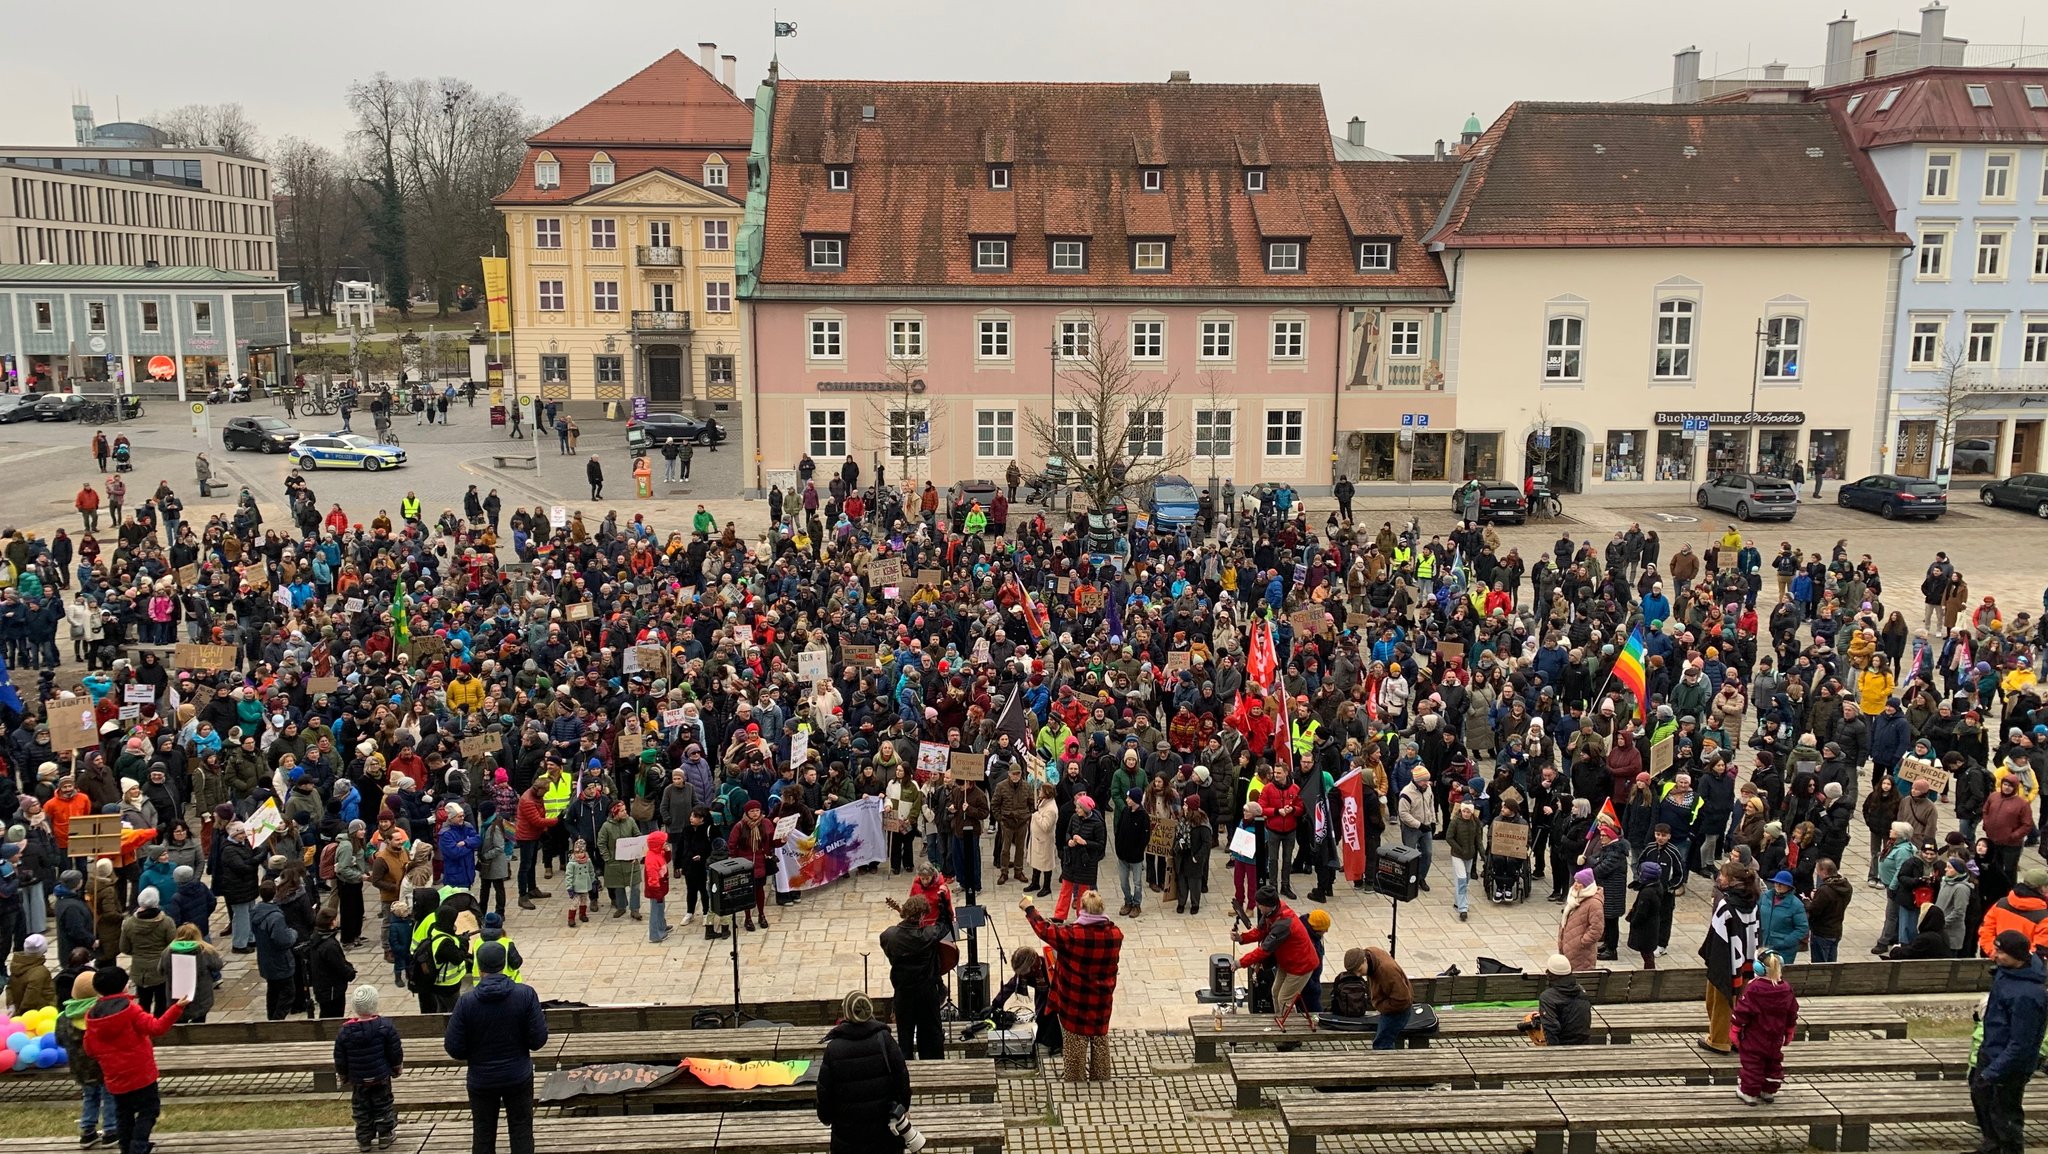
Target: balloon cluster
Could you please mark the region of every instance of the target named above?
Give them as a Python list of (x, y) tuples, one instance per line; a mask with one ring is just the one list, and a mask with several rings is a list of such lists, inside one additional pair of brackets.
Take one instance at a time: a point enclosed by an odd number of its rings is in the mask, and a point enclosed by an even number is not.
[(67, 1064), (68, 1055), (53, 1034), (59, 1011), (46, 1006), (0, 1022), (0, 1037), (4, 1037), (5, 1047), (0, 1050), (0, 1074), (13, 1070), (47, 1069)]

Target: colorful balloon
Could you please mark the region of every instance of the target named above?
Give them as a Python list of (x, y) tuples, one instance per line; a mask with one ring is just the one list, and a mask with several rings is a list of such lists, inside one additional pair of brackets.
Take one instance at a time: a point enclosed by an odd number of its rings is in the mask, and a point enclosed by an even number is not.
[(30, 1036), (24, 1031), (17, 1029), (7, 1034), (6, 1043), (8, 1050), (18, 1053), (27, 1047), (31, 1041)]
[(5, 1073), (14, 1067), (18, 1059), (18, 1053), (10, 1049), (0, 1049), (0, 1073)]

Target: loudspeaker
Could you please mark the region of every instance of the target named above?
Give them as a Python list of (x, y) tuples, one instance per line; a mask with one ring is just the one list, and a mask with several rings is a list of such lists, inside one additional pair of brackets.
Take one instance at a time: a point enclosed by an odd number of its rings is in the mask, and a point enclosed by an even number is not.
[(958, 1007), (962, 1020), (979, 1020), (989, 1006), (990, 992), (989, 986), (990, 968), (986, 963), (969, 963), (960, 965), (958, 975)]
[(1231, 1001), (1235, 994), (1235, 961), (1231, 954), (1218, 953), (1210, 956), (1208, 969), (1209, 975), (1209, 995), (1219, 1001)]
[(1275, 968), (1270, 963), (1251, 968), (1248, 974), (1248, 1011), (1254, 1014), (1276, 1014), (1274, 993)]
[(1420, 851), (1405, 845), (1381, 847), (1377, 872), (1374, 879), (1374, 888), (1378, 893), (1400, 901), (1413, 901), (1420, 893), (1420, 872), (1422, 857)]
[(734, 916), (749, 912), (755, 904), (756, 885), (752, 870), (752, 862), (742, 858), (727, 858), (708, 863), (706, 883), (707, 900), (712, 913), (722, 916)]

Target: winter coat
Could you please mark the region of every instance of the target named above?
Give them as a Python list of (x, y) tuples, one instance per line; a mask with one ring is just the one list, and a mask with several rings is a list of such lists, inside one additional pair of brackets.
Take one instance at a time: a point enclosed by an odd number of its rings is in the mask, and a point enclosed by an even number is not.
[(84, 1051), (99, 1064), (105, 1090), (118, 1095), (142, 1089), (159, 1080), (152, 1039), (166, 1035), (182, 1016), (185, 1007), (173, 1003), (162, 1015), (153, 1016), (144, 1011), (130, 994), (118, 994), (100, 998), (87, 1012)]
[(539, 999), (533, 989), (498, 973), (484, 976), (470, 992), (463, 995), (448, 1020), (443, 1045), (449, 1056), (467, 1064), (466, 1084), (471, 1090), (499, 1088), (529, 1083), (534, 1076), (531, 1054), (545, 1045), (550, 1034)]
[(400, 1033), (390, 1020), (381, 1016), (351, 1018), (336, 1032), (333, 1057), (336, 1074), (340, 1080), (352, 1086), (376, 1084), (390, 1080), (403, 1065), (403, 1043)]
[(1781, 956), (1789, 957), (1803, 946), (1809, 932), (1809, 920), (1805, 906), (1796, 893), (1788, 892), (1779, 896), (1773, 887), (1761, 897), (1758, 904), (1758, 936), (1763, 948), (1778, 952)]
[(1604, 917), (1616, 920), (1623, 916), (1626, 899), (1630, 849), (1626, 839), (1603, 841), (1601, 847), (1590, 859), (1596, 882), (1602, 889), (1605, 902)]
[(1098, 811), (1076, 809), (1069, 823), (1068, 838), (1079, 837), (1085, 839), (1081, 846), (1063, 845), (1060, 850), (1062, 880), (1071, 881), (1081, 886), (1094, 887), (1097, 882), (1099, 864), (1106, 848), (1107, 834), (1105, 822)]
[(1321, 958), (1299, 916), (1283, 901), (1272, 916), (1259, 925), (1236, 935), (1239, 943), (1257, 943), (1256, 947), (1240, 959), (1240, 966), (1249, 969), (1269, 961), (1275, 962), (1281, 972), (1295, 975), (1312, 973), (1321, 966)]
[(169, 979), (162, 965), (162, 955), (175, 934), (175, 924), (158, 909), (144, 908), (125, 919), (119, 932), (120, 952), (131, 955), (130, 978), (138, 990), (162, 984)]
[(204, 942), (187, 942), (174, 940), (164, 952), (161, 961), (164, 974), (168, 977), (171, 967), (171, 959), (180, 954), (192, 954), (197, 956), (197, 981), (186, 1012), (196, 1020), (202, 1019), (210, 1013), (215, 1001), (215, 984), (221, 975), (223, 964), (218, 951)]
[(1794, 1029), (1798, 1013), (1797, 997), (1789, 983), (1759, 978), (1749, 981), (1735, 1000), (1731, 1017), (1731, 1037), (1738, 1039), (1737, 1045), (1748, 1059), (1761, 1054), (1781, 1054)]
[(214, 875), (214, 889), (221, 900), (232, 906), (254, 902), (258, 895), (258, 879), (259, 851), (239, 841), (229, 841), (222, 851), (220, 866)]
[(1048, 798), (1032, 813), (1026, 843), (1026, 866), (1035, 872), (1051, 872), (1057, 864), (1056, 839), (1059, 816), (1057, 802)]
[(287, 924), (281, 908), (273, 902), (262, 902), (255, 905), (251, 913), (251, 928), (256, 948), (259, 974), (267, 981), (293, 978), (297, 972), (293, 949), (299, 935)]
[(2021, 968), (1993, 967), (1991, 988), (1982, 1017), (1981, 1038), (1973, 1066), (1974, 1076), (1990, 1082), (2017, 1082), (2028, 1078), (2037, 1064), (2044, 1028), (2048, 1026), (2048, 987), (2044, 987), (2044, 961), (2037, 955), (2029, 957)]
[(1812, 937), (1838, 940), (1842, 936), (1843, 920), (1847, 908), (1855, 892), (1853, 884), (1846, 878), (1838, 874), (1816, 885), (1812, 894), (1807, 900), (1808, 930)]
[(1574, 972), (1592, 971), (1597, 964), (1596, 955), (1604, 930), (1604, 895), (1597, 886), (1594, 891), (1584, 896), (1566, 912), (1558, 932), (1557, 951), (1569, 960)]
[(442, 858), (442, 883), (466, 890), (473, 885), (476, 875), (476, 854), (481, 845), (481, 836), (475, 828), (467, 824), (451, 822), (442, 828), (437, 844)]
[(596, 845), (603, 860), (603, 883), (607, 889), (625, 889), (633, 886), (639, 866), (636, 861), (619, 859), (617, 855), (617, 843), (620, 839), (640, 836), (638, 828), (629, 815), (607, 820), (599, 830)]
[(815, 1109), (819, 1120), (831, 1128), (831, 1154), (864, 1154), (902, 1150), (902, 1142), (889, 1131), (889, 1117), (897, 1107), (909, 1109), (911, 1088), (907, 1064), (890, 1030), (878, 1020), (838, 1023), (827, 1034), (823, 1055), (817, 1066)]
[(1626, 944), (1629, 949), (1641, 953), (1649, 953), (1665, 946), (1669, 939), (1672, 908), (1672, 894), (1661, 882), (1638, 887), (1633, 905), (1627, 915), (1629, 930)]
[(58, 954), (60, 958), (68, 958), (73, 948), (92, 948), (96, 934), (95, 918), (87, 901), (79, 894), (60, 887), (56, 892), (55, 912)]
[(17, 1015), (39, 1008), (54, 1007), (58, 1004), (54, 982), (43, 953), (18, 950), (9, 957), (6, 999)]

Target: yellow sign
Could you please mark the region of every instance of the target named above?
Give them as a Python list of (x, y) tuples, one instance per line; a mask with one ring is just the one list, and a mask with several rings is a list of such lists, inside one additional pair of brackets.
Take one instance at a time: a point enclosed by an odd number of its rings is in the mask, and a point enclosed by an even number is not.
[(208, 409), (204, 402), (195, 402), (191, 404), (191, 411), (196, 415), (204, 415)]
[(481, 262), (487, 309), (489, 330), (495, 332), (509, 332), (511, 328), (509, 316), (509, 259), (500, 257), (484, 257)]

